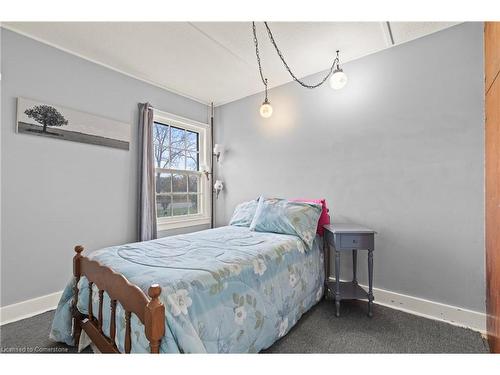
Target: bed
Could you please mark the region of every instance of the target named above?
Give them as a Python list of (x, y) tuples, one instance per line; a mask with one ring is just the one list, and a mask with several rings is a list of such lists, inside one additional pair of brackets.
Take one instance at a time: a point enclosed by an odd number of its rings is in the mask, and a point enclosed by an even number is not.
[(74, 277), (66, 287), (57, 308), (50, 335), (51, 339), (71, 345), (78, 345), (82, 329), (101, 352), (220, 353), (258, 352), (270, 346), (289, 331), (304, 313), (323, 297), (325, 270), (322, 238), (316, 235), (310, 248), (296, 235), (252, 231), (248, 227), (226, 226), (198, 232), (102, 249), (85, 256), (82, 247), (76, 247), (73, 267)]

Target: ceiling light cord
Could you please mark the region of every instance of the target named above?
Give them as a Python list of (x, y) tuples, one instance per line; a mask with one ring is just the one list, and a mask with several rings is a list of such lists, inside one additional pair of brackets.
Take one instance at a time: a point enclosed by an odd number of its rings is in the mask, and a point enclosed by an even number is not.
[[(312, 89), (316, 88), (320, 86), (331, 76), (334, 71), (336, 65), (336, 70), (340, 70), (339, 63), (339, 50), (336, 51), (337, 54), (327, 74), (321, 81), (316, 84), (311, 85), (304, 82), (297, 78), (288, 65), (284, 58), (282, 53), (279, 49), (270, 28), (266, 22), (263, 22), (267, 30), (269, 38), (286, 69), (294, 80), (302, 86), (306, 88)], [(253, 22), (254, 37), (254, 41), (256, 45), (257, 56), (259, 65), (260, 70), (260, 58), (258, 54), (257, 39), (255, 29), (255, 23)], [(262, 77), (262, 70), (261, 75)]]
[(267, 79), (265, 79), (265, 102), (268, 102), (268, 90)]
[(255, 22), (252, 22), (252, 26), (254, 39), (255, 48), (257, 59), (260, 76), (263, 83), (265, 87), (265, 99), (261, 106), (259, 111), (262, 117), (268, 118), (272, 115), (273, 109), (268, 99), (268, 80), (264, 76), (262, 69), (259, 51), (258, 46), (258, 41), (256, 33), (256, 29)]
[(257, 35), (256, 34), (256, 27), (255, 22), (252, 22), (253, 33), (254, 41), (255, 48), (258, 66), (261, 79), (265, 87), (266, 93), (266, 99), (267, 97), (267, 78), (264, 77), (262, 69), (259, 51)]
[[(319, 82), (315, 84), (307, 84), (296, 77), (287, 63), (278, 47), (273, 35), (266, 21), (264, 22), (269, 38), (286, 69), (293, 79), (295, 81), (305, 88), (313, 89), (319, 87), (330, 77), (330, 86), (336, 90), (341, 89), (347, 82), (347, 77), (340, 67), (339, 50), (336, 51), (336, 56), (326, 76)], [(273, 109), (268, 99), (268, 80), (264, 76), (261, 63), (258, 41), (255, 22), (252, 22), (253, 39), (254, 41), (256, 55), (260, 77), (265, 88), (265, 99), (259, 109), (260, 113), (263, 118), (267, 118), (272, 117)]]

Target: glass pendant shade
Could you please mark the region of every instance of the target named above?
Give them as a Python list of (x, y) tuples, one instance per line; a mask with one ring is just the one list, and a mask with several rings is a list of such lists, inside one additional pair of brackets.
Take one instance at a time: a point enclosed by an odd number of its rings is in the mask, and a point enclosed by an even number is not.
[(266, 99), (262, 105), (260, 107), (260, 114), (263, 118), (267, 118), (271, 117), (272, 113), (273, 113), (273, 109), (268, 100)]
[(346, 84), (348, 80), (346, 74), (341, 70), (343, 69), (339, 69), (335, 70), (330, 78), (329, 82), (332, 89), (338, 90), (343, 88)]

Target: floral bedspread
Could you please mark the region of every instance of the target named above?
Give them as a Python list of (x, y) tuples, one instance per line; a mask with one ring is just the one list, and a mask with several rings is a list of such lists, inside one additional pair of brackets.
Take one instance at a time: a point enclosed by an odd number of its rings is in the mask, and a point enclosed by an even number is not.
[[(308, 251), (302, 240), (295, 236), (251, 231), (246, 227), (228, 226), (189, 234), (163, 238), (151, 241), (106, 248), (93, 252), (89, 257), (120, 272), (130, 281), (146, 292), (151, 284), (158, 283), (162, 288), (161, 299), (166, 307), (166, 332), (159, 351), (167, 353), (228, 353), (257, 352), (268, 347), (287, 333), (300, 317), (322, 297), (324, 274), (321, 238), (317, 237), (312, 248)], [(67, 285), (57, 308), (50, 335), (51, 339), (73, 345), (70, 309), (73, 281)], [(148, 352), (149, 348), (142, 323), (132, 313), (132, 352)], [(123, 352), (125, 326), (124, 312), (118, 303), (116, 345)], [(86, 315), (88, 302), (88, 281), (81, 278), (78, 309)], [(104, 295), (104, 332), (108, 335), (110, 315), (109, 298)], [(94, 313), (98, 308), (98, 292), (95, 288), (93, 295)]]

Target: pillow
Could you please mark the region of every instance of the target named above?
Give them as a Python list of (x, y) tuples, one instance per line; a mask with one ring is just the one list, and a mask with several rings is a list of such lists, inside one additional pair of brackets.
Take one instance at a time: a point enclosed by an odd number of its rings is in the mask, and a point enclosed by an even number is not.
[(290, 201), (297, 202), (310, 202), (323, 205), (322, 206), (322, 212), (318, 222), (317, 233), (321, 236), (323, 236), (324, 232), (324, 230), (323, 226), (326, 225), (330, 224), (330, 217), (325, 199), (294, 199)]
[(257, 209), (254, 217), (250, 226), (250, 230), (261, 232), (268, 232), (295, 235), (302, 239), (308, 249), (311, 249), (315, 236), (319, 220), (322, 210), (322, 206), (314, 203), (306, 202), (293, 202), (283, 199), (260, 197)]
[(258, 199), (250, 201), (241, 203), (236, 207), (229, 223), (229, 225), (236, 226), (244, 226), (249, 227), (254, 217), (257, 207), (258, 203)]

